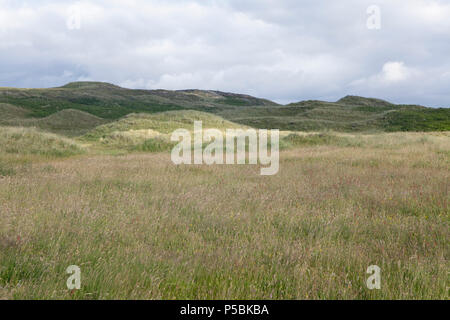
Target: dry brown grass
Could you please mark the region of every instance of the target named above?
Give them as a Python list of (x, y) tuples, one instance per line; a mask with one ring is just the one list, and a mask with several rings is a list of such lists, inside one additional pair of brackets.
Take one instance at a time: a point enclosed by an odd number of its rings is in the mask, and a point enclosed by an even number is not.
[[(281, 153), (280, 172), (274, 176), (260, 176), (258, 166), (174, 166), (168, 153), (107, 156), (93, 155), (35, 164), (26, 171), (0, 178), (0, 298), (157, 299), (427, 299), (447, 299), (449, 244), (449, 158), (450, 143), (448, 134), (383, 134), (372, 136), (350, 136), (362, 146), (344, 147), (329, 145), (298, 148)], [(67, 291), (65, 269), (74, 263), (82, 269), (82, 289), (74, 293)], [(367, 266), (377, 264), (382, 271), (382, 290), (369, 291), (365, 286)]]

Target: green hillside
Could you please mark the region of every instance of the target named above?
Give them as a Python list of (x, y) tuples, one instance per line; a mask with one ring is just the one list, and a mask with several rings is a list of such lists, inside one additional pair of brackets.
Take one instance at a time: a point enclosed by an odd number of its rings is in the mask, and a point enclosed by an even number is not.
[(80, 138), (82, 141), (93, 144), (98, 146), (98, 142), (102, 146), (117, 150), (140, 151), (164, 151), (172, 148), (174, 145), (170, 140), (170, 136), (172, 132), (180, 128), (193, 131), (193, 127), (194, 121), (202, 121), (203, 128), (215, 128), (219, 129), (236, 128), (243, 128), (244, 126), (233, 123), (215, 115), (208, 113), (191, 110), (183, 110), (179, 111), (170, 111), (152, 114), (138, 113), (140, 114), (130, 114), (116, 121), (99, 126), (90, 131)]
[(181, 91), (155, 90), (131, 90), (105, 83), (93, 82), (79, 82), (68, 84), (62, 87), (46, 89), (26, 89), (0, 88), (0, 102), (22, 107), (30, 111), (30, 116), (39, 117), (45, 117), (65, 109), (77, 109), (105, 119), (117, 119), (130, 113), (145, 112), (153, 113), (162, 111), (187, 109), (208, 110), (223, 106), (234, 105), (244, 106), (255, 105), (276, 105), (273, 102), (244, 95), (225, 93), (214, 91), (189, 90)]
[(4, 157), (11, 155), (37, 155), (53, 157), (61, 157), (79, 154), (83, 152), (83, 148), (74, 141), (67, 138), (62, 137), (58, 135), (39, 131), (34, 129), (26, 128), (4, 127), (0, 127), (0, 161)]
[(349, 96), (335, 102), (329, 102), (313, 100), (290, 104), (286, 106), (259, 106), (243, 108), (235, 107), (228, 109), (216, 110), (217, 114), (231, 121), (258, 128), (277, 128), (282, 130), (303, 131), (315, 131), (330, 130), (348, 132), (383, 131), (387, 132), (400, 131), (450, 131), (450, 108), (437, 109), (411, 105), (397, 105), (377, 99)]
[(130, 114), (144, 113), (151, 114), (174, 110), (194, 110), (211, 113), (238, 124), (260, 128), (273, 128), (296, 131), (315, 131), (332, 130), (346, 132), (384, 131), (450, 131), (450, 109), (446, 108), (437, 109), (405, 105), (395, 105), (383, 100), (350, 96), (343, 98), (336, 102), (305, 101), (282, 106), (271, 101), (250, 96), (216, 91), (194, 90), (171, 91), (167, 90), (135, 90), (122, 88), (111, 84), (99, 82), (74, 82), (61, 87), (45, 89), (30, 89), (0, 88), (0, 125), (36, 127), (51, 132), (72, 136), (82, 135), (100, 125), (118, 120)]
[(184, 111), (170, 111), (152, 114), (130, 114), (117, 121), (113, 122), (97, 127), (86, 135), (86, 137), (96, 137), (94, 138), (104, 137), (115, 132), (124, 132), (133, 131), (137, 132), (141, 130), (152, 130), (161, 133), (168, 134), (177, 129), (182, 128), (192, 130), (194, 121), (202, 121), (203, 127), (206, 128), (216, 128), (220, 129), (231, 128), (240, 128), (242, 127), (215, 115), (208, 113), (190, 110)]
[(5, 104), (0, 104), (0, 113), (2, 116), (0, 119), (0, 125), (6, 126), (29, 127), (33, 127), (54, 133), (58, 133), (68, 136), (77, 136), (85, 133), (94, 128), (107, 122), (108, 121), (89, 113), (74, 109), (67, 109), (59, 111), (42, 118), (30, 117), (30, 112), (26, 109)]

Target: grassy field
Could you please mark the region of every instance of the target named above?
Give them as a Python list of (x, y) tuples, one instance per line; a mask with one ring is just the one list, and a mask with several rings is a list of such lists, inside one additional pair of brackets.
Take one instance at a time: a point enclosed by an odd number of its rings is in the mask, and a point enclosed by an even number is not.
[[(1, 128), (0, 141), (0, 298), (8, 299), (416, 299), (448, 299), (448, 278), (450, 247), (449, 211), (450, 133), (391, 133), (361, 134), (329, 133), (287, 135), (283, 140), (286, 146), (280, 157), (280, 172), (274, 176), (259, 176), (259, 166), (243, 165), (219, 166), (173, 166), (168, 152), (153, 153), (135, 152), (116, 155), (112, 152), (100, 152), (84, 138), (73, 140), (29, 129)], [(82, 290), (69, 291), (66, 286), (68, 265), (77, 265), (81, 268)], [(366, 268), (374, 264), (381, 267), (381, 290), (368, 290)], [(107, 126), (93, 131), (98, 139), (114, 131)], [(116, 128), (132, 129), (126, 121)]]

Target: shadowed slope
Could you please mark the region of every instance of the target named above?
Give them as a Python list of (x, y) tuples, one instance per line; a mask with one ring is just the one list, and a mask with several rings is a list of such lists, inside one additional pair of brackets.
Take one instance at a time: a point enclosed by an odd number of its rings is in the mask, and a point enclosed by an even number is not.
[(30, 113), (27, 110), (13, 106), (7, 105), (0, 105), (0, 113), (6, 115), (0, 121), (0, 125), (28, 127), (35, 127), (50, 132), (62, 134), (69, 136), (75, 136), (83, 134), (96, 127), (107, 122), (106, 120), (82, 111), (71, 109), (66, 109), (55, 113), (43, 118), (28, 117)]

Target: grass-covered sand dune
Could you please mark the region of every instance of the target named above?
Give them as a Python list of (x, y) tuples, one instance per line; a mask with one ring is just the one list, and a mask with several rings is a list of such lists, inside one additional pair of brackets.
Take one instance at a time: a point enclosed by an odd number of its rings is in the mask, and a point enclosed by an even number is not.
[(41, 118), (32, 117), (30, 111), (26, 109), (7, 104), (0, 104), (0, 126), (9, 126), (35, 128), (50, 132), (72, 137), (79, 136), (100, 125), (107, 123), (108, 121), (93, 115), (89, 113), (74, 109), (65, 109)]
[[(437, 109), (414, 105), (399, 105), (378, 99), (348, 96), (335, 102), (317, 101), (304, 101), (283, 106), (269, 100), (247, 95), (208, 90), (132, 90), (101, 82), (74, 82), (61, 87), (45, 89), (32, 89), (0, 88), (0, 113), (7, 106), (16, 108), (15, 113), (19, 118), (25, 117), (26, 122), (35, 122), (37, 126), (56, 133), (69, 134), (73, 136), (81, 135), (99, 125), (99, 121), (108, 122), (116, 121), (130, 114), (137, 113), (154, 113), (181, 110), (194, 110), (211, 113), (233, 122), (257, 128), (302, 131), (332, 130), (342, 132), (348, 132), (445, 131), (450, 131), (450, 108)], [(66, 123), (67, 127), (52, 124), (48, 117), (71, 108), (71, 114), (60, 114), (58, 124)], [(12, 125), (5, 123), (0, 117), (0, 125)], [(80, 128), (72, 125), (84, 123)], [(77, 110), (81, 113), (76, 115), (73, 110)], [(78, 117), (80, 121), (71, 121)], [(41, 117), (47, 120), (38, 121)], [(17, 108), (23, 111), (18, 113)]]
[(71, 139), (54, 134), (37, 130), (33, 128), (15, 127), (0, 127), (0, 179), (7, 176), (15, 175), (17, 171), (22, 172), (36, 162), (43, 162), (58, 158), (61, 159), (85, 153), (85, 148), (79, 143)]
[(32, 128), (14, 127), (0, 127), (0, 155), (16, 155), (20, 156), (25, 155), (38, 155), (52, 157), (65, 157), (82, 153), (83, 150), (81, 146), (73, 140), (54, 134), (43, 132)]
[(172, 132), (178, 129), (186, 129), (193, 132), (194, 126), (194, 121), (201, 121), (204, 128), (213, 128), (221, 130), (243, 128), (247, 127), (230, 122), (213, 114), (192, 110), (183, 110), (179, 111), (170, 111), (152, 114), (130, 114), (116, 121), (99, 126), (91, 130), (78, 139), (96, 148), (119, 151), (142, 151), (146, 152), (167, 151), (175, 145), (170, 139)]

